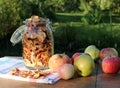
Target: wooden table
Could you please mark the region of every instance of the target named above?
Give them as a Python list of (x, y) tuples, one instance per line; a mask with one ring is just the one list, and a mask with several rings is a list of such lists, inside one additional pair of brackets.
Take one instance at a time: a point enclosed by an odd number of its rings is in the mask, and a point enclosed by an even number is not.
[(33, 83), (29, 82), (19, 81), (8, 79), (0, 78), (0, 88), (120, 88), (120, 72), (117, 74), (104, 74), (101, 69), (101, 64), (99, 63), (95, 65), (97, 66), (96, 67), (92, 75), (88, 77), (80, 77), (74, 78), (70, 80), (64, 81), (66, 80), (59, 80), (57, 83), (53, 84), (47, 84)]

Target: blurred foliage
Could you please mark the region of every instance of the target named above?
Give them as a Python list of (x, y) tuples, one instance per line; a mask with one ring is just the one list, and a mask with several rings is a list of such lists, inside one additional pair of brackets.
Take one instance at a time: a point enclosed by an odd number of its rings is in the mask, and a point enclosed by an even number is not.
[[(0, 0), (0, 39), (4, 40), (5, 41), (0, 44), (0, 46), (6, 46), (1, 49), (1, 50), (5, 51), (2, 53), (0, 53), (0, 57), (4, 52), (7, 52), (6, 55), (17, 55), (17, 52), (21, 55), (20, 51), (18, 50), (21, 50), (21, 44), (17, 46), (11, 48), (11, 44), (9, 41), (9, 39), (11, 35), (19, 26), (23, 24), (23, 21), (33, 15), (38, 15), (45, 18), (50, 18), (50, 20), (52, 20), (54, 28), (55, 46), (55, 51), (58, 52), (66, 52), (83, 51), (85, 47), (86, 47), (91, 44), (93, 44), (99, 47), (99, 48), (108, 47), (114, 47), (119, 49), (120, 51), (120, 47), (117, 45), (120, 43), (119, 38), (120, 34), (119, 30), (120, 26), (119, 24), (120, 20), (119, 15), (120, 17), (120, 0)], [(61, 12), (65, 14), (58, 14), (56, 13), (61, 13)], [(114, 26), (112, 22), (116, 23)], [(6, 50), (3, 49), (7, 48)], [(13, 51), (18, 51), (16, 52)]]
[(79, 9), (80, 1), (81, 0), (65, 0), (64, 6), (63, 6), (65, 11), (68, 12), (73, 12), (81, 10)]
[(1, 38), (8, 34), (8, 33), (12, 33), (18, 26), (22, 24), (22, 21), (31, 16), (32, 15), (38, 15), (43, 17), (47, 17), (52, 19), (56, 19), (55, 18), (54, 10), (51, 9), (54, 8), (52, 4), (51, 2), (51, 4), (49, 3), (50, 1), (48, 3), (48, 0), (2, 0), (4, 1), (0, 1), (0, 38)]
[(10, 32), (13, 27), (17, 25), (17, 21), (21, 20), (20, 19), (20, 17), (18, 13), (19, 13), (20, 9), (18, 8), (20, 4), (19, 3), (18, 4), (19, 0), (3, 0), (5, 1), (0, 1), (0, 37), (2, 37)]
[(59, 24), (58, 28), (55, 29), (58, 29), (54, 31), (55, 45), (55, 49), (57, 53), (59, 52), (61, 53), (66, 52), (64, 53), (69, 53), (71, 55), (76, 52), (84, 52), (85, 48), (90, 45), (94, 45), (98, 47), (101, 51), (102, 48), (109, 47), (113, 47), (117, 49), (118, 51), (119, 52), (120, 52), (120, 48), (119, 43), (120, 43), (119, 39), (120, 33), (119, 29), (120, 25), (116, 24), (117, 25), (113, 25), (113, 30), (115, 31), (111, 31), (110, 28), (109, 24), (102, 24), (99, 28), (99, 25), (87, 25), (79, 24), (79, 26), (76, 25), (72, 26), (69, 24)]
[(120, 14), (120, 5), (119, 0), (1, 0), (0, 3), (0, 34), (0, 38), (3, 37), (9, 33), (12, 33), (18, 26), (22, 24), (22, 21), (31, 16), (32, 15), (38, 15), (46, 18), (50, 18), (53, 22), (56, 18), (56, 12), (76, 12), (83, 13), (83, 18), (80, 20), (87, 24), (96, 24), (101, 22), (104, 15), (106, 15), (107, 10), (109, 10), (109, 8), (112, 12), (112, 14)]
[[(109, 16), (112, 16), (113, 14), (117, 16), (119, 16), (120, 14), (120, 1), (118, 0), (81, 0), (81, 8), (83, 9), (84, 15), (81, 20), (86, 24), (98, 24), (103, 22), (104, 17)], [(110, 18), (111, 21), (111, 17)]]
[(113, 0), (112, 6), (111, 7), (112, 13), (117, 15), (120, 16), (120, 0)]
[(112, 2), (112, 0), (93, 0), (85, 1), (87, 0), (82, 0), (82, 2), (83, 6), (87, 8), (87, 12), (85, 8), (85, 11), (86, 13), (85, 14), (82, 18), (81, 20), (86, 24), (98, 24), (102, 22), (102, 18), (106, 15), (106, 12), (108, 12), (107, 16), (109, 16), (109, 12)]

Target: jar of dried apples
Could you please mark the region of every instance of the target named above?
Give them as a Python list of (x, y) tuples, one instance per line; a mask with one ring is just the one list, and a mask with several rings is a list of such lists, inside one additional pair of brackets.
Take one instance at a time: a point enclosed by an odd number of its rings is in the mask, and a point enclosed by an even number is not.
[(50, 21), (48, 20), (50, 19), (45, 19), (41, 17), (37, 16), (31, 16), (31, 18), (26, 19), (24, 22), (27, 27), (27, 28), (22, 37), (23, 53), (24, 62), (27, 67), (34, 68), (38, 68), (42, 69), (48, 67), (48, 62), (50, 57), (53, 55), (54, 51), (54, 44), (52, 32), (52, 26)]

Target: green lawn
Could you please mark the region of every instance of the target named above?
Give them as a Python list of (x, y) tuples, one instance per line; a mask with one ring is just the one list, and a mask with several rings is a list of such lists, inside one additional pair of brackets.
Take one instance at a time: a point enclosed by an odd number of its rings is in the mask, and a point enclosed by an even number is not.
[(54, 28), (55, 46), (56, 52), (62, 52), (73, 53), (78, 51), (83, 52), (84, 50), (87, 46), (92, 44), (97, 46), (100, 50), (101, 49), (105, 47), (113, 47), (117, 49), (120, 53), (120, 45), (119, 47), (120, 39), (120, 22), (120, 18), (118, 17), (112, 17), (112, 21), (113, 21), (112, 25), (112, 29), (111, 30), (111, 26), (109, 22), (109, 18), (107, 21), (108, 16), (105, 20), (104, 23), (93, 25), (87, 25), (81, 22), (81, 14), (77, 13), (61, 13), (57, 13), (57, 20), (54, 24)]

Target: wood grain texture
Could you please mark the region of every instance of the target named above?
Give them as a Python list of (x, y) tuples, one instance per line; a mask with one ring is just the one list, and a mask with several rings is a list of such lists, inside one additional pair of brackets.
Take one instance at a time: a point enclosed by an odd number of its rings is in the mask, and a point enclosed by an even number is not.
[(120, 72), (117, 74), (107, 74), (103, 73), (101, 66), (101, 61), (98, 67), (98, 70), (96, 82), (96, 88), (120, 88)]
[(95, 80), (96, 82), (95, 76), (92, 76), (88, 77), (80, 77), (74, 78), (70, 80), (61, 80), (54, 84), (45, 84), (35, 83), (27, 82), (19, 81), (8, 79), (6, 79), (0, 78), (0, 88), (95, 88)]

